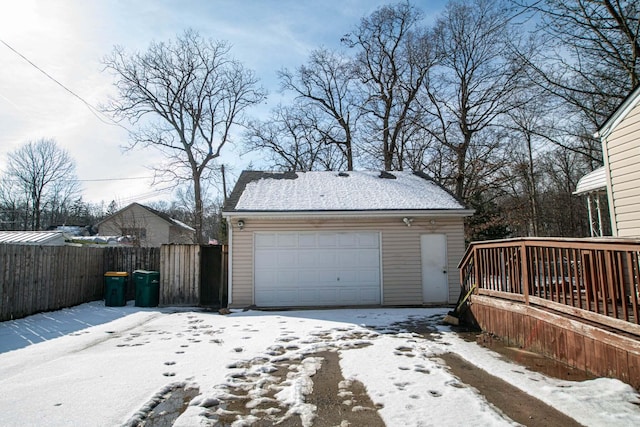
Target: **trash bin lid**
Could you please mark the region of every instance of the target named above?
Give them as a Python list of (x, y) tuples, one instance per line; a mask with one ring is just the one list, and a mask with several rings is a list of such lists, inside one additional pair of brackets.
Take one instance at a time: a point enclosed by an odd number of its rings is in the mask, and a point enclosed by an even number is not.
[(124, 277), (128, 276), (128, 272), (123, 272), (109, 271), (104, 274), (104, 275), (110, 277)]

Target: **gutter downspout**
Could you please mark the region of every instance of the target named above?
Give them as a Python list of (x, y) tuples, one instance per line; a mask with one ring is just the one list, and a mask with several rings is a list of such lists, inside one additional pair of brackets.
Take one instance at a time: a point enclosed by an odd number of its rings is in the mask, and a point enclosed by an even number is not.
[(228, 273), (227, 277), (228, 283), (228, 301), (227, 306), (231, 305), (233, 301), (233, 238), (233, 228), (231, 218), (227, 216), (226, 221), (227, 221), (228, 237)]

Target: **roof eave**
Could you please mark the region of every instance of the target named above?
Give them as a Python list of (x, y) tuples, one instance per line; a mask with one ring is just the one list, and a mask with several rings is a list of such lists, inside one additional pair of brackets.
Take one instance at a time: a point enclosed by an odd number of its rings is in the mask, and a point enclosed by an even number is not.
[(600, 127), (593, 136), (602, 139), (606, 138), (629, 113), (640, 101), (640, 85), (639, 85), (631, 91), (618, 107)]
[(259, 211), (245, 210), (223, 211), (222, 216), (226, 218), (237, 217), (252, 218), (310, 218), (308, 217), (323, 218), (356, 217), (370, 217), (383, 218), (403, 216), (442, 217), (464, 217), (473, 215), (476, 210), (470, 209), (407, 209), (403, 210), (340, 210), (330, 211), (320, 210), (298, 211)]

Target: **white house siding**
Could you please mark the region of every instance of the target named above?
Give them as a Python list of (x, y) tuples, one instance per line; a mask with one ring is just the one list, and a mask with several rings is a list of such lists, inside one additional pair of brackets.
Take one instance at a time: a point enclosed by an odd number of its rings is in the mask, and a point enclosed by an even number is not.
[(605, 164), (609, 173), (608, 182), (613, 235), (620, 237), (640, 237), (640, 103), (626, 116), (604, 140), (603, 148), (605, 159)]
[[(459, 277), (457, 265), (464, 253), (465, 248), (462, 218), (414, 218), (411, 228), (402, 223), (402, 217), (380, 219), (370, 218), (336, 219), (307, 219), (267, 220), (248, 217), (242, 217), (246, 223), (243, 230), (238, 229), (236, 224), (239, 217), (231, 218), (233, 230), (233, 241), (231, 259), (232, 298), (231, 307), (243, 307), (253, 304), (253, 244), (254, 232), (295, 231), (327, 231), (350, 232), (364, 231), (381, 233), (382, 283), (383, 290), (382, 305), (414, 305), (422, 300), (422, 288), (420, 238), (421, 234), (436, 233), (445, 234), (447, 239), (449, 302), (454, 304), (459, 294)], [(435, 219), (435, 224), (430, 223), (431, 219)]]

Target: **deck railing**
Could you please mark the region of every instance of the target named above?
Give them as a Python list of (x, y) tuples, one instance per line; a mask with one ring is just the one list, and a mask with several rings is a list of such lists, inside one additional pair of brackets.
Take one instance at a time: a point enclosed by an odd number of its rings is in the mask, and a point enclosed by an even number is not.
[(629, 327), (636, 332), (639, 324), (640, 278), (640, 240), (608, 239), (521, 238), (483, 242), (475, 242), (470, 245), (459, 265), (461, 284), (468, 290), (473, 284), (477, 284), (477, 294), (519, 301), (527, 305), (537, 305), (618, 328), (626, 322), (634, 325)]

